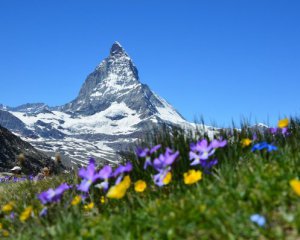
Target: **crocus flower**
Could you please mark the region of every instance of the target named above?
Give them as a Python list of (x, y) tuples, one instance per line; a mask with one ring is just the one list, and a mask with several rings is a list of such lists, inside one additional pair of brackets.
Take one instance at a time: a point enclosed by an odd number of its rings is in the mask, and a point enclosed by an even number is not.
[(147, 187), (147, 186), (146, 182), (142, 180), (137, 180), (139, 181), (135, 182), (134, 188), (136, 192), (144, 192)]
[(262, 227), (266, 224), (266, 220), (264, 216), (257, 214), (252, 214), (254, 215), (250, 216), (250, 220), (254, 223), (255, 223), (259, 226)]
[(294, 191), (299, 197), (300, 195), (300, 181), (296, 179), (294, 179), (289, 182), (290, 184), (290, 185)]
[(187, 171), (189, 172), (184, 173), (184, 183), (188, 185), (191, 184), (193, 184), (201, 180), (202, 178), (202, 172), (198, 170), (197, 171), (193, 169), (191, 170)]
[(278, 149), (276, 146), (269, 144), (266, 142), (263, 142), (255, 144), (252, 148), (252, 152), (259, 150), (259, 151), (265, 149), (267, 149), (268, 152), (275, 151)]
[(88, 192), (91, 185), (101, 177), (100, 174), (101, 173), (96, 172), (95, 160), (94, 159), (90, 159), (89, 166), (88, 164), (87, 168), (81, 168), (78, 173), (79, 177), (80, 177), (83, 179), (79, 186), (78, 185), (77, 189), (83, 192)]
[(44, 204), (44, 205), (48, 203), (56, 202), (60, 200), (62, 196), (65, 191), (71, 188), (68, 184), (64, 183), (57, 188), (55, 189), (50, 188), (49, 190), (48, 190), (39, 194), (38, 197), (42, 204)]

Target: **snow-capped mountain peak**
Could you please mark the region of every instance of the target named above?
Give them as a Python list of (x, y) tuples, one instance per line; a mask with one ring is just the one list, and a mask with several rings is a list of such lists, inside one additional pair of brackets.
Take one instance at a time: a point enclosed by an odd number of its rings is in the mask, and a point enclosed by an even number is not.
[(39, 149), (48, 152), (54, 152), (58, 151), (76, 161), (84, 161), (90, 156), (113, 161), (117, 161), (116, 152), (125, 148), (153, 127), (164, 124), (181, 126), (193, 128), (193, 125), (189, 123), (165, 100), (152, 92), (148, 86), (140, 82), (137, 68), (120, 43), (115, 42), (110, 49), (109, 56), (100, 63), (93, 72), (88, 75), (79, 92), (78, 96), (71, 102), (62, 106), (51, 108), (44, 104), (28, 104), (13, 108), (8, 108), (9, 112), (0, 111), (0, 124), (23, 137)]

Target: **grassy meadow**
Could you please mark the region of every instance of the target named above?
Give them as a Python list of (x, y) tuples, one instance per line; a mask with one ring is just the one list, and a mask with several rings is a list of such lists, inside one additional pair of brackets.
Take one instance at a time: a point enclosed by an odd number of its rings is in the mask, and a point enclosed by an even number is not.
[[(159, 131), (147, 136), (139, 145), (149, 149), (138, 152), (123, 153), (123, 167), (116, 171), (119, 166), (113, 166), (112, 173), (108, 166), (104, 171), (101, 165), (94, 170), (90, 165), (90, 169), (58, 176), (54, 176), (38, 181), (24, 181), (17, 183), (0, 183), (0, 238), (7, 239), (114, 239), (252, 239), (300, 239), (300, 183), (297, 179), (300, 175), (300, 120), (295, 118), (290, 120), (286, 129), (287, 122), (279, 122), (279, 129), (252, 129), (244, 125), (241, 130), (231, 129), (221, 130), (215, 137), (219, 142), (209, 139), (206, 147), (205, 140), (209, 137), (199, 131), (196, 135), (178, 129)], [(161, 144), (160, 148), (150, 151), (150, 147)], [(98, 177), (100, 168), (107, 177)], [(62, 183), (67, 183), (67, 187), (56, 190)], [(150, 164), (145, 171), (145, 160)], [(55, 192), (45, 192), (52, 187)], [(132, 165), (126, 165), (129, 161)]]

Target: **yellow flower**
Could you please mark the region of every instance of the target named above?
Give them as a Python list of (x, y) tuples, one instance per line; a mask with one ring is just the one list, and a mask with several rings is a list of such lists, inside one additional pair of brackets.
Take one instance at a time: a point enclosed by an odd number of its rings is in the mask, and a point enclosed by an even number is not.
[(7, 230), (3, 230), (2, 233), (3, 237), (8, 237), (9, 236), (9, 232)]
[(88, 210), (86, 211), (91, 210), (94, 208), (94, 202), (92, 202), (84, 206), (84, 210)]
[(128, 188), (130, 187), (131, 181), (130, 177), (129, 176), (125, 176), (123, 180), (118, 184), (114, 186), (111, 187), (108, 192), (107, 195), (108, 198), (119, 199), (123, 198), (124, 197), (126, 193)]
[(145, 181), (139, 180), (135, 183), (135, 191), (138, 192), (144, 192), (147, 187), (147, 185)]
[(131, 180), (129, 176), (125, 176), (122, 182), (121, 182), (124, 186), (126, 189), (126, 190), (130, 187), (131, 183)]
[(0, 222), (0, 230), (2, 230), (3, 226), (2, 222), (1, 224)]
[(294, 191), (299, 197), (300, 195), (300, 181), (296, 179), (294, 179), (290, 181), (290, 185)]
[(14, 206), (13, 203), (14, 202), (10, 202), (6, 204), (2, 207), (2, 211), (5, 212), (7, 212), (8, 213), (12, 211)]
[(166, 185), (170, 183), (172, 179), (172, 175), (171, 172), (168, 172), (163, 180), (163, 184)]
[(279, 128), (286, 128), (287, 127), (289, 123), (289, 119), (286, 118), (284, 119), (279, 120), (278, 125)]
[(248, 138), (243, 138), (245, 139), (242, 139), (241, 143), (242, 147), (246, 147), (249, 146), (252, 142), (253, 141)]
[(19, 221), (25, 222), (31, 215), (33, 211), (33, 207), (32, 206), (28, 206), (21, 214), (19, 218), (21, 220)]
[(202, 172), (198, 170), (199, 171), (197, 171), (193, 169), (191, 170), (187, 171), (189, 172), (184, 173), (184, 183), (188, 185), (191, 184), (193, 184), (201, 180), (202, 178)]
[(103, 195), (100, 199), (100, 203), (103, 204), (105, 203), (105, 197)]
[(71, 203), (72, 206), (74, 206), (78, 205), (81, 201), (81, 196), (77, 196), (79, 195), (75, 196)]

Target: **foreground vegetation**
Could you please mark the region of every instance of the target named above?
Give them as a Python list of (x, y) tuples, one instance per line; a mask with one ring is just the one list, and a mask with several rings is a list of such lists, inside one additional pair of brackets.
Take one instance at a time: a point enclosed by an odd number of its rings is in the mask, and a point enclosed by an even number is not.
[[(300, 183), (298, 179), (300, 171), (300, 120), (291, 118), (287, 129), (287, 121), (281, 121), (278, 129), (252, 129), (244, 126), (241, 131), (233, 129), (219, 132), (215, 137), (216, 141), (206, 152), (202, 149), (208, 136), (199, 132), (195, 135), (174, 129), (157, 132), (139, 144), (145, 148), (162, 144), (151, 152), (147, 150), (124, 154), (123, 168), (115, 167), (111, 174), (109, 167), (98, 166), (103, 178), (91, 178), (100, 171), (91, 172), (84, 169), (77, 173), (48, 178), (40, 181), (26, 181), (8, 184), (0, 184), (0, 236), (10, 239), (294, 239), (299, 239), (300, 225)], [(57, 195), (52, 198), (49, 194), (48, 188), (53, 188)], [(150, 164), (145, 171), (145, 160)], [(200, 140), (197, 145), (189, 145)], [(89, 170), (94, 166), (92, 161)], [(199, 158), (194, 157), (193, 151)], [(174, 150), (169, 152), (168, 147)]]

